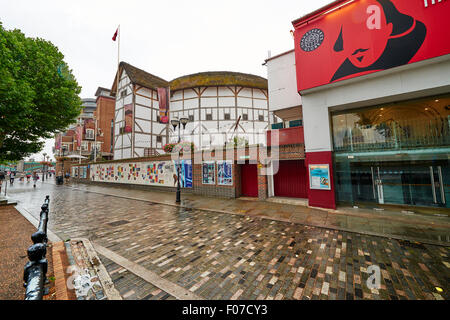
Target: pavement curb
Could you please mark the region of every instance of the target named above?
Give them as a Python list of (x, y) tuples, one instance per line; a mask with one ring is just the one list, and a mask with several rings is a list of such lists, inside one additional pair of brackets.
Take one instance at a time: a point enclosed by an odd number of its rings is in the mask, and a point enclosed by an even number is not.
[(105, 295), (107, 296), (108, 300), (122, 300), (120, 293), (115, 289), (114, 284), (108, 273), (106, 269), (99, 258), (92, 244), (88, 239), (84, 238), (78, 238), (76, 239), (71, 239), (71, 241), (81, 241), (83, 244), (89, 257), (89, 261), (94, 268), (101, 283), (104, 290)]
[(55, 278), (56, 300), (77, 300), (74, 292), (67, 287), (67, 279), (65, 270), (69, 267), (68, 259), (65, 247), (64, 242), (60, 241), (60, 242), (53, 243), (52, 248), (53, 267), (54, 271)]

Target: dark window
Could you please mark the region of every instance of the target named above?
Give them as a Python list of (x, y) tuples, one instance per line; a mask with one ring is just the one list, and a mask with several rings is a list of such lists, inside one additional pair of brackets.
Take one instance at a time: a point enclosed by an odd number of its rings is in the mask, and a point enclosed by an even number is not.
[(160, 123), (161, 121), (159, 114), (157, 117), (157, 122)]
[(284, 124), (282, 121), (281, 123), (276, 123), (271, 125), (272, 129), (276, 130), (277, 129), (282, 129), (284, 128)]
[(299, 127), (303, 125), (302, 122), (302, 120), (293, 120), (289, 122), (289, 127)]
[(206, 120), (209, 121), (213, 120), (212, 115), (213, 114), (206, 114)]
[(158, 143), (162, 143), (162, 136), (157, 136), (156, 139), (157, 144)]
[(127, 94), (127, 89), (123, 90), (121, 93), (121, 97), (125, 97)]
[(189, 122), (194, 122), (194, 115), (189, 115)]
[(230, 114), (229, 113), (225, 113), (224, 115), (224, 119), (226, 120), (230, 120)]
[(264, 119), (264, 115), (259, 115), (258, 118), (259, 121), (266, 121)]
[(242, 119), (245, 121), (249, 120), (248, 119), (248, 114), (243, 114)]

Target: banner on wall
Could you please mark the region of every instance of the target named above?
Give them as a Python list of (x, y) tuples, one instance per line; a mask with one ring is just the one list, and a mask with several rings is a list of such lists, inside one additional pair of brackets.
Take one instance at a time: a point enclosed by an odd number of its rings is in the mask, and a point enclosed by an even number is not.
[(450, 41), (446, 40), (450, 29), (450, 20), (448, 16), (450, 9), (450, 1), (412, 0), (357, 0), (337, 3), (334, 8), (330, 7), (327, 12), (294, 21), (295, 31), (295, 49), (298, 87), (299, 91), (396, 67), (428, 59), (445, 55), (450, 53)]
[(124, 133), (130, 133), (132, 132), (133, 116), (133, 108), (132, 104), (129, 104), (124, 106), (125, 116), (125, 122)]
[(79, 126), (76, 127), (76, 134), (77, 146), (80, 147), (81, 145), (83, 134), (83, 127), (79, 125)]
[(55, 149), (57, 150), (61, 149), (61, 134), (59, 133), (58, 132), (55, 136)]
[(170, 92), (170, 88), (157, 88), (158, 95), (159, 101), (159, 107), (160, 123), (164, 123), (164, 124), (169, 122), (168, 112), (169, 112)]
[(317, 165), (309, 165), (309, 173), (310, 189), (325, 190), (331, 190), (329, 165), (327, 164), (321, 164)]
[(232, 171), (233, 161), (227, 161), (219, 161), (218, 160), (217, 165), (218, 185), (231, 185), (233, 184), (233, 180)]
[(202, 166), (202, 183), (205, 184), (215, 184), (215, 162), (204, 162)]

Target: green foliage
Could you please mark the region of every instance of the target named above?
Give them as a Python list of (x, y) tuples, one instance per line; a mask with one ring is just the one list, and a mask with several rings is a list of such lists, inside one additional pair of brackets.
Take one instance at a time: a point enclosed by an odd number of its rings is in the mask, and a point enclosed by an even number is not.
[(227, 148), (231, 148), (238, 147), (238, 148), (243, 147), (248, 147), (249, 145), (249, 141), (244, 137), (235, 136), (227, 142)]
[(78, 95), (81, 89), (73, 76), (71, 71), (63, 60), (64, 56), (51, 42), (38, 38), (28, 38), (19, 30), (5, 30), (0, 21), (0, 161), (11, 160), (18, 160), (40, 151), (44, 143), (42, 139), (51, 138), (55, 132), (64, 130), (79, 114), (81, 110), (81, 100)]

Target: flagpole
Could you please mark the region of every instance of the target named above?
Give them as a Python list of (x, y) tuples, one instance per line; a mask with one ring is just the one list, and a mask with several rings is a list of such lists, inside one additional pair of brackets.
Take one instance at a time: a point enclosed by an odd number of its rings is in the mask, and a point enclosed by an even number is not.
[[(115, 108), (118, 100), (119, 90), (120, 66), (120, 23), (117, 30), (118, 32), (118, 51), (117, 66), (117, 70), (116, 89), (115, 106)], [(114, 160), (115, 140), (116, 139), (115, 137), (116, 135), (114, 131), (113, 134), (113, 139), (112, 144), (113, 148), (112, 153), (113, 151), (113, 158)], [(112, 129), (113, 130), (115, 131), (115, 119), (114, 121), (114, 125)]]

